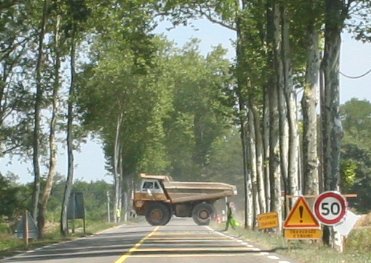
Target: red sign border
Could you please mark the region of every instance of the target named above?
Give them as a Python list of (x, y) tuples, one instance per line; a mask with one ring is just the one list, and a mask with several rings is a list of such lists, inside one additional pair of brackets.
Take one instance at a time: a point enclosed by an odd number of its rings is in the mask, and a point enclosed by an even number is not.
[[(316, 199), (313, 207), (314, 213), (316, 217), (319, 221), (325, 225), (331, 226), (341, 222), (344, 218), (346, 214), (347, 206), (347, 202), (345, 198), (339, 192), (333, 191), (328, 191), (319, 195)], [(338, 217), (334, 218), (336, 219), (329, 220), (325, 218), (320, 214), (319, 209), (320, 204), (323, 200), (324, 199), (329, 197), (332, 197), (338, 200), (341, 204), (341, 208), (342, 210)]]

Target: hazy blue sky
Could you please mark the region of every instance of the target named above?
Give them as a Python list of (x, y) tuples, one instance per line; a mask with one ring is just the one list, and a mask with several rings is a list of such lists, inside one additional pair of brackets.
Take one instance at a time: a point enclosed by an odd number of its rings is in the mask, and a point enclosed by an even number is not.
[[(165, 34), (168, 38), (176, 43), (181, 47), (191, 38), (197, 38), (201, 40), (200, 45), (200, 50), (204, 55), (214, 46), (221, 44), (229, 50), (228, 57), (234, 57), (234, 51), (231, 40), (235, 39), (235, 33), (218, 25), (215, 25), (205, 21), (197, 21), (193, 23), (193, 27), (185, 27), (181, 26), (169, 31), (165, 30), (171, 25), (163, 22), (156, 32)], [(105, 163), (102, 151), (98, 140), (91, 140), (90, 142), (82, 146), (80, 152), (75, 154), (75, 179), (93, 181), (103, 179), (107, 181), (112, 181), (111, 177), (104, 169)], [(354, 76), (358, 76), (371, 69), (371, 44), (364, 44), (354, 41), (346, 33), (343, 37), (341, 59), (341, 72), (347, 75)], [(341, 84), (340, 99), (342, 103), (354, 97), (371, 101), (371, 73), (361, 79), (349, 79), (342, 76), (340, 78)], [(10, 165), (5, 159), (0, 159), (0, 170), (4, 175), (8, 171), (12, 171), (21, 177), (21, 182), (31, 182), (33, 179), (31, 164), (31, 160), (27, 163), (20, 163), (15, 158)], [(67, 164), (65, 149), (59, 148), (60, 156), (58, 162), (58, 169), (61, 174), (66, 174)]]

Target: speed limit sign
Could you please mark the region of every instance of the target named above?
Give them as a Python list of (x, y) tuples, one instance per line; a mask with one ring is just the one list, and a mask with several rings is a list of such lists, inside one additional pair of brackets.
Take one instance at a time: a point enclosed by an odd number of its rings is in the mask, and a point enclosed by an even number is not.
[(314, 211), (315, 215), (319, 221), (325, 225), (331, 226), (336, 224), (342, 221), (346, 215), (347, 203), (344, 197), (340, 193), (333, 191), (328, 191), (330, 192), (325, 192), (319, 195), (316, 199), (314, 205)]

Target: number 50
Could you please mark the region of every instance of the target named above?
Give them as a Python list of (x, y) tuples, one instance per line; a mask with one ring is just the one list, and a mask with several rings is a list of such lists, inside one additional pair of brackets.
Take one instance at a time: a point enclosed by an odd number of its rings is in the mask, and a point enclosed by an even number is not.
[(321, 213), (325, 216), (332, 214), (330, 215), (338, 215), (340, 212), (340, 205), (337, 203), (333, 203), (323, 202), (321, 205)]

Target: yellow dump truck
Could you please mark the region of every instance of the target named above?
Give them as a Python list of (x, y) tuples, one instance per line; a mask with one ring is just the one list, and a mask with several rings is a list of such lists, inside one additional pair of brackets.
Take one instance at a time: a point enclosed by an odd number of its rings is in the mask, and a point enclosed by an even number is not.
[(219, 199), (235, 195), (237, 195), (237, 191), (236, 186), (228, 184), (215, 182), (184, 182), (174, 181), (170, 176), (160, 175), (154, 175), (140, 174), (141, 179), (140, 188), (134, 192), (133, 207), (137, 214), (144, 216), (149, 224), (154, 225), (166, 225), (170, 220), (173, 215), (180, 217), (192, 217), (195, 223), (199, 225), (208, 225), (215, 212), (214, 203)]

